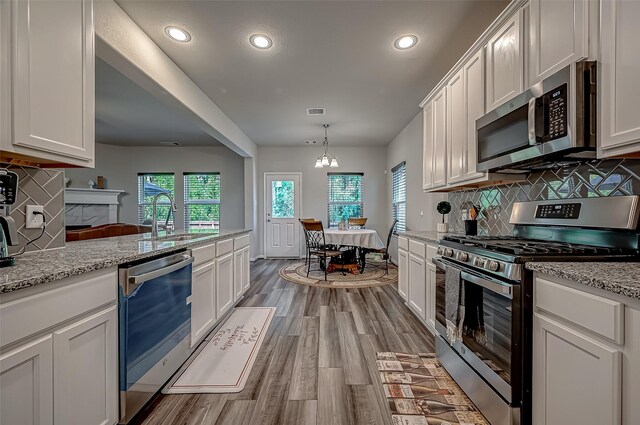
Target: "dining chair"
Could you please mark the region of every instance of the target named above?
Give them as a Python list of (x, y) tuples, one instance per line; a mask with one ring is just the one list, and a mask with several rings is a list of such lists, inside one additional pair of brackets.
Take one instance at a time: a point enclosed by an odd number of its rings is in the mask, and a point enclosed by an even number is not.
[(326, 243), (325, 235), (323, 225), (321, 221), (301, 221), (301, 223), (305, 232), (308, 254), (309, 252), (309, 258), (307, 272), (307, 277), (309, 276), (311, 261), (311, 255), (315, 255), (319, 259), (320, 267), (324, 272), (325, 282), (327, 279), (327, 271), (329, 259), (340, 256), (342, 251), (332, 249)]
[(348, 218), (348, 226), (349, 228), (358, 229), (364, 229), (367, 221), (367, 217), (352, 217)]
[(305, 238), (305, 267), (309, 261), (309, 267), (310, 265), (310, 256), (308, 244), (307, 239), (307, 232), (303, 224), (304, 223), (314, 222), (317, 221), (315, 218), (307, 218), (303, 219), (298, 219), (301, 224)]
[(385, 275), (389, 274), (388, 273), (388, 263), (390, 258), (389, 251), (390, 242), (393, 235), (394, 230), (398, 222), (398, 219), (395, 219), (393, 222), (391, 227), (389, 231), (385, 247), (380, 249), (371, 249), (367, 252), (376, 253), (381, 253), (385, 262)]

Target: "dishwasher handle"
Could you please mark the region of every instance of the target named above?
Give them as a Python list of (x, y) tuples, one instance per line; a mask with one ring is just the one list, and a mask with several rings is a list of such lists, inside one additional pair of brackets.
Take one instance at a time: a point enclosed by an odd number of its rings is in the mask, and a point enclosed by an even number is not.
[(162, 276), (170, 273), (190, 264), (194, 262), (194, 256), (184, 255), (182, 261), (173, 264), (166, 267), (149, 272), (138, 275), (129, 276), (128, 281), (129, 284), (134, 284), (139, 285), (145, 282)]

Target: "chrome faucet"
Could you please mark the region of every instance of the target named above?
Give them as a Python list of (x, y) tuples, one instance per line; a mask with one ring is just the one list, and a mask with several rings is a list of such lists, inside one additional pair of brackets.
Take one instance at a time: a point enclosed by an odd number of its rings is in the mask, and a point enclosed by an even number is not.
[(158, 237), (157, 209), (158, 199), (162, 196), (166, 196), (170, 200), (171, 206), (171, 210), (166, 219), (164, 227), (168, 234), (170, 232), (169, 221), (169, 217), (172, 210), (175, 221), (175, 213), (177, 212), (177, 208), (174, 200), (172, 196), (167, 192), (163, 192), (158, 194), (154, 197), (152, 215), (153, 219), (152, 224), (152, 237)]

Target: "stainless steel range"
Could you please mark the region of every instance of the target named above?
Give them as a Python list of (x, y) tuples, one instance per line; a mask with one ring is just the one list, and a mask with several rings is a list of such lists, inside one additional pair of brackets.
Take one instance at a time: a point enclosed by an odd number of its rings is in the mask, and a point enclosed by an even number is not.
[[(439, 243), (438, 256), (433, 260), (437, 267), (436, 298), (436, 350), (439, 360), (480, 409), (492, 425), (531, 424), (532, 309), (534, 288), (532, 273), (525, 268), (525, 263), (543, 261), (640, 261), (640, 241), (638, 225), (640, 210), (640, 196), (620, 196), (605, 198), (593, 198), (524, 202), (514, 204), (510, 221), (515, 226), (512, 236), (445, 236)], [(465, 312), (461, 338), (451, 342), (447, 336), (446, 289), (457, 281), (461, 289), (460, 304)]]

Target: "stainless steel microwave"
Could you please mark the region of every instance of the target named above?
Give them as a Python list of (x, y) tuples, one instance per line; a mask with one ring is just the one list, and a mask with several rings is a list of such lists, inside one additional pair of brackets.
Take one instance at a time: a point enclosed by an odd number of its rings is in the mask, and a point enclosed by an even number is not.
[(582, 61), (568, 66), (533, 86), (526, 91), (480, 118), (476, 121), (477, 143), (477, 167), (479, 171), (524, 172), (539, 168), (547, 168), (563, 161), (595, 158), (596, 144), (596, 62)]

